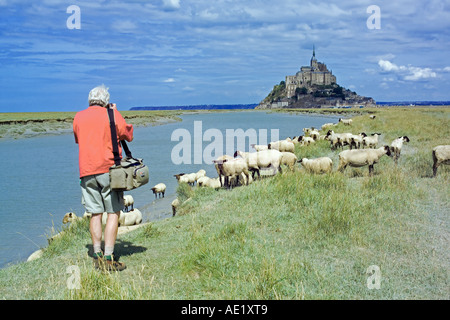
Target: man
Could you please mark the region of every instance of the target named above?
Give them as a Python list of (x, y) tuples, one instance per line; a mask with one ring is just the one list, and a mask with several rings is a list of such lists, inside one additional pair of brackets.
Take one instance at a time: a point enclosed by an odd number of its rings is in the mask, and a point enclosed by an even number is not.
[[(94, 264), (96, 268), (104, 268), (111, 271), (120, 271), (126, 268), (125, 264), (114, 260), (113, 252), (118, 230), (118, 219), (123, 206), (123, 192), (110, 190), (109, 169), (114, 163), (110, 126), (107, 108), (111, 106), (114, 110), (117, 138), (114, 142), (118, 144), (120, 140), (133, 141), (133, 126), (126, 123), (123, 117), (117, 110), (115, 104), (110, 106), (109, 101), (110, 96), (107, 88), (103, 85), (91, 90), (88, 97), (89, 104), (88, 108), (76, 114), (73, 123), (73, 128), (75, 140), (79, 147), (79, 158), (80, 182), (82, 193), (82, 202), (87, 213), (93, 214), (90, 221), (90, 230), (94, 252)], [(107, 215), (104, 238), (104, 255), (101, 249), (102, 231), (102, 216), (105, 211)], [(123, 154), (119, 143), (119, 155)]]

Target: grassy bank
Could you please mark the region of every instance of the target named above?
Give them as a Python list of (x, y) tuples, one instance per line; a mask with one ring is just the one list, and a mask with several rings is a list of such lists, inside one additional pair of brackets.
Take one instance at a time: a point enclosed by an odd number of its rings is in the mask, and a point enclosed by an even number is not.
[[(0, 298), (9, 299), (335, 299), (449, 299), (450, 275), (450, 233), (448, 212), (450, 208), (449, 166), (440, 166), (437, 178), (432, 178), (431, 147), (440, 144), (450, 144), (450, 108), (419, 109), (374, 109), (378, 118), (370, 120), (367, 114), (355, 115), (352, 127), (336, 126), (335, 132), (382, 132), (380, 144), (389, 143), (398, 136), (407, 135), (412, 142), (405, 144), (397, 168), (391, 158), (385, 157), (376, 165), (374, 177), (368, 177), (368, 168), (349, 168), (342, 174), (337, 172), (327, 175), (310, 175), (300, 169), (257, 181), (231, 191), (194, 188), (183, 185), (178, 188), (179, 198), (191, 200), (182, 205), (176, 217), (146, 225), (137, 230), (119, 237), (115, 251), (128, 266), (124, 272), (105, 275), (94, 270), (88, 254), (92, 248), (86, 221), (68, 228), (63, 237), (52, 242), (41, 259), (15, 265), (0, 271)], [(328, 141), (321, 141), (309, 147), (296, 147), (297, 157), (330, 156), (337, 168), (338, 152), (330, 150)], [(377, 265), (381, 272), (380, 290), (367, 288), (368, 267)], [(80, 289), (68, 290), (67, 282), (71, 276), (66, 270), (74, 265), (80, 272)]]
[[(27, 112), (25, 113), (0, 113), (0, 138), (10, 138), (14, 139), (26, 137), (32, 137), (45, 134), (55, 134), (68, 133), (72, 132), (72, 125), (76, 112)], [(180, 121), (179, 115), (184, 112), (173, 110), (175, 111), (121, 111), (121, 113), (127, 121), (137, 127), (141, 126), (156, 125), (174, 121)]]

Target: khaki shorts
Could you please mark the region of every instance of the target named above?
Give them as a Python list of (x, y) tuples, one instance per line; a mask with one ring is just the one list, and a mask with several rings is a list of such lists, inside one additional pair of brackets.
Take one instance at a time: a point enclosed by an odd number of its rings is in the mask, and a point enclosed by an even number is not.
[(82, 193), (82, 204), (84, 205), (86, 212), (94, 214), (106, 212), (109, 213), (113, 213), (118, 212), (124, 208), (123, 191), (115, 191), (110, 189), (109, 173), (102, 174), (99, 174), (82, 177), (80, 182)]

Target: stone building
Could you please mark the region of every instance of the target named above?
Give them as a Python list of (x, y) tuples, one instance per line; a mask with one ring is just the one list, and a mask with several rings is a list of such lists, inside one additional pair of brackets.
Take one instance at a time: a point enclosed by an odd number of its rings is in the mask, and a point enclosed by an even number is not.
[(336, 83), (336, 77), (328, 70), (326, 65), (320, 62), (318, 62), (315, 56), (315, 50), (313, 47), (313, 55), (310, 62), (310, 66), (302, 66), (299, 72), (298, 72), (293, 76), (286, 76), (286, 93), (287, 97), (291, 97), (295, 95), (295, 89), (303, 87), (308, 88), (314, 85), (328, 85)]

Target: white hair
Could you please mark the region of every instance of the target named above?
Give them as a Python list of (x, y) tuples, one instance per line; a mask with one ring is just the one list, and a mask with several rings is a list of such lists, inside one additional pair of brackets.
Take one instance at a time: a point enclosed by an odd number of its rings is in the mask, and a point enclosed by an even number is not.
[(107, 107), (109, 103), (110, 95), (108, 91), (108, 89), (105, 85), (101, 85), (92, 89), (89, 93), (89, 99), (88, 97), (89, 104), (90, 106), (94, 105), (98, 105), (103, 107)]

